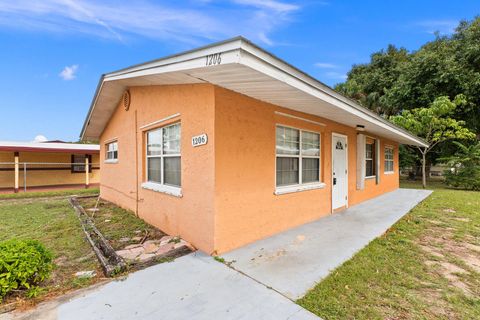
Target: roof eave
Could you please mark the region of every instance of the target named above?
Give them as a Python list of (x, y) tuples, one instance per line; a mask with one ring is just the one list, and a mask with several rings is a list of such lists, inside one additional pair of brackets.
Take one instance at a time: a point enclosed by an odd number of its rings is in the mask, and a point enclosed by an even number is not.
[(86, 118), (82, 127), (82, 128), (80, 136), (80, 140), (83, 141), (85, 140), (85, 132), (89, 124), (93, 111), (94, 108), (103, 84), (105, 76), (105, 74), (102, 74), (97, 84), (96, 89), (89, 108)]
[[(200, 52), (211, 48), (233, 43), (238, 42), (236, 49), (247, 52), (256, 58), (281, 68), (280, 69), (288, 75), (304, 82), (325, 94), (338, 101), (338, 103), (347, 105), (354, 110), (362, 113), (369, 118), (379, 122), (388, 127), (391, 132), (403, 137), (413, 145), (425, 147), (429, 145), (420, 138), (399, 127), (371, 111), (363, 107), (353, 100), (342, 95), (315, 78), (288, 63), (269, 52), (259, 47), (247, 39), (240, 37), (230, 39), (192, 50), (136, 65), (102, 75), (99, 81), (81, 132), (81, 139), (90, 138), (85, 136), (89, 124), (104, 82), (108, 78), (135, 72), (146, 69), (161, 67), (165, 61)], [(266, 61), (268, 57), (274, 60)], [(182, 58), (178, 61), (182, 62)]]

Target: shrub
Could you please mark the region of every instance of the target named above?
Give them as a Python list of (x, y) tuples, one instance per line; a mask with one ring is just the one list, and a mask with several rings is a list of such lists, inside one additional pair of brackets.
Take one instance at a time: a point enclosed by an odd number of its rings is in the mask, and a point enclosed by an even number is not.
[(448, 170), (444, 172), (445, 179), (445, 183), (450, 186), (467, 190), (473, 190), (480, 191), (480, 166), (463, 166), (465, 167), (456, 168), (453, 172)]
[(0, 242), (0, 302), (11, 290), (20, 290), (27, 289), (31, 297), (36, 292), (40, 291), (36, 289), (36, 285), (48, 278), (53, 268), (52, 261), (53, 257), (52, 253), (48, 250), (39, 242), (35, 240), (21, 240), (14, 239)]
[(458, 147), (458, 151), (452, 156), (440, 160), (446, 160), (449, 165), (454, 169), (450, 171), (445, 171), (446, 184), (457, 188), (461, 188), (469, 190), (480, 190), (480, 142), (478, 142), (469, 146), (464, 145), (458, 142), (453, 143)]

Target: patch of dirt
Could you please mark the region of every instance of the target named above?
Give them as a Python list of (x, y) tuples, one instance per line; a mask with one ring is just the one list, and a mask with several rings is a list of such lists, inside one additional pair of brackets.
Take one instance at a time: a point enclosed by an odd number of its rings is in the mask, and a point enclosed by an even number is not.
[(420, 244), (422, 245), (419, 245), (422, 250), (438, 258), (444, 258), (444, 256), (440, 251), (440, 250), (434, 247), (429, 247), (431, 246)]
[(428, 260), (424, 262), (427, 266), (436, 268), (436, 269), (443, 277), (447, 279), (452, 286), (456, 288), (461, 290), (465, 295), (470, 297), (474, 295), (468, 286), (468, 285), (461, 280), (456, 274), (466, 274), (469, 272), (464, 269), (454, 264), (444, 261), (439, 261), (441, 262)]
[(466, 265), (475, 271), (475, 272), (480, 273), (480, 258), (476, 255), (469, 254), (469, 255), (462, 257), (463, 262), (464, 261)]
[(445, 300), (442, 299), (442, 291), (438, 289), (430, 288), (423, 288), (421, 291), (421, 295), (422, 299), (426, 302), (428, 306), (425, 312), (431, 315), (435, 318), (440, 318), (455, 319), (456, 317), (448, 307), (448, 305)]
[[(449, 281), (450, 285), (462, 291), (467, 296), (473, 296), (472, 290), (467, 283), (465, 283), (458, 275), (466, 275), (470, 274), (470, 269), (476, 272), (480, 272), (480, 246), (475, 245), (468, 243), (460, 243), (455, 240), (451, 231), (441, 228), (434, 228), (433, 230), (429, 230), (426, 235), (419, 240), (417, 244), (423, 251), (439, 260), (439, 261), (428, 260), (423, 263), (429, 267), (432, 267), (442, 276)], [(456, 264), (446, 261), (448, 257), (457, 259), (466, 265), (467, 269)]]
[(57, 258), (54, 261), (55, 265), (60, 266), (65, 266), (67, 263), (67, 257), (63, 256), (61, 256)]
[(439, 262), (439, 265), (445, 270), (444, 275), (448, 278), (452, 275), (457, 274), (466, 273), (468, 272), (464, 269), (454, 264), (448, 262), (442, 261), (443, 262)]
[(441, 221), (439, 220), (435, 220), (427, 219), (429, 220), (425, 220), (428, 222), (435, 225), (440, 225), (445, 224)]
[(457, 213), (455, 212), (457, 211), (452, 208), (447, 208), (443, 209), (443, 212), (450, 213)]
[(473, 251), (480, 253), (480, 247), (479, 245), (475, 245), (470, 243), (465, 243), (465, 247), (470, 250)]

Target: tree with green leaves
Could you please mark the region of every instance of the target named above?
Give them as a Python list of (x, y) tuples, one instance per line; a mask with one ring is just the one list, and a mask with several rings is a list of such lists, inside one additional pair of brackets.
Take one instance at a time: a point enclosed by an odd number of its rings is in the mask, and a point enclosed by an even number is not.
[(426, 157), (428, 153), (440, 143), (449, 140), (455, 139), (462, 140), (475, 139), (476, 135), (465, 126), (465, 122), (461, 120), (457, 120), (451, 117), (457, 108), (466, 104), (465, 96), (460, 94), (456, 96), (452, 102), (448, 96), (441, 96), (437, 98), (426, 108), (417, 108), (410, 110), (404, 110), (398, 115), (389, 117), (391, 121), (418, 136), (423, 138), (428, 145), (427, 147), (416, 147), (422, 158), (422, 185), (426, 189)]
[(389, 45), (387, 49), (372, 54), (369, 63), (354, 65), (348, 75), (347, 81), (336, 86), (336, 90), (356, 100), (364, 106), (386, 117), (398, 114), (404, 110), (415, 108), (427, 108), (437, 97), (446, 96), (453, 100), (458, 94), (464, 94), (466, 102), (457, 108), (450, 116), (454, 119), (465, 121), (465, 126), (480, 135), (480, 16), (470, 21), (461, 21), (452, 35), (444, 36), (437, 34), (435, 38), (421, 47), (415, 52)]
[(349, 73), (348, 81), (347, 81), (336, 86), (336, 90), (358, 101), (363, 105), (379, 114), (387, 117), (398, 113), (397, 106), (389, 103), (385, 98), (388, 89), (393, 87), (400, 76), (403, 72), (404, 65), (410, 62), (411, 56), (405, 48), (398, 48), (393, 45), (389, 45), (387, 49), (372, 54), (370, 63), (355, 65)]

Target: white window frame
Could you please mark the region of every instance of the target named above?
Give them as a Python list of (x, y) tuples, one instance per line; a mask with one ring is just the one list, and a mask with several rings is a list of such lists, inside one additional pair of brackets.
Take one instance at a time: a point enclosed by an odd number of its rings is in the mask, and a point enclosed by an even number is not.
[[(105, 144), (105, 163), (117, 163), (118, 161), (118, 142), (117, 140), (113, 140), (106, 143)], [(116, 148), (112, 150), (109, 150), (109, 146), (111, 145), (116, 145)], [(114, 155), (110, 158), (109, 159), (109, 154), (113, 154)], [(115, 156), (115, 151), (117, 155)]]
[[(322, 163), (321, 159), (322, 151), (322, 144), (321, 133), (309, 130), (305, 130), (298, 128), (286, 125), (280, 124), (275, 125), (275, 170), (274, 174), (275, 180), (275, 189), (274, 194), (278, 195), (309, 190), (325, 188), (325, 183), (323, 183), (322, 178), (321, 167)], [(299, 131), (299, 154), (295, 155), (277, 154), (276, 149), (276, 131), (278, 127), (290, 128)], [(281, 186), (277, 186), (277, 157), (292, 158), (299, 158), (299, 171), (298, 184), (287, 185)], [(312, 133), (319, 135), (319, 156), (312, 156), (302, 155), (302, 133), (304, 132)], [(319, 181), (303, 183), (303, 163), (302, 158), (311, 158), (319, 160)]]
[[(384, 147), (384, 174), (393, 174), (394, 172), (394, 147), (392, 146), (388, 146), (388, 145)], [(387, 150), (391, 150), (391, 154), (392, 158), (391, 159), (387, 159)], [(391, 166), (392, 170), (387, 170), (386, 162), (391, 162)]]
[[(145, 180), (142, 184), (142, 188), (164, 193), (178, 197), (182, 197), (182, 190), (181, 186), (177, 186), (164, 183), (164, 159), (170, 157), (179, 157), (181, 162), (181, 122), (177, 122), (163, 126), (144, 131), (145, 135)], [(176, 125), (180, 125), (180, 152), (173, 154), (163, 154), (163, 129)], [(160, 155), (148, 155), (148, 133), (155, 131), (161, 131), (160, 138)], [(149, 181), (148, 170), (148, 158), (160, 158), (160, 182), (153, 181)], [(182, 175), (180, 172), (180, 182)]]
[[(371, 143), (367, 143), (367, 141), (365, 141), (365, 179), (371, 179), (376, 177), (378, 173), (378, 170), (376, 162), (376, 146), (377, 140), (370, 137), (366, 137), (371, 139), (375, 142)], [(372, 161), (372, 167), (374, 170), (375, 174), (373, 175), (367, 176), (366, 172), (367, 164), (366, 166), (367, 160)], [(372, 145), (372, 158), (367, 158), (367, 152), (366, 154), (367, 149), (366, 145)]]

